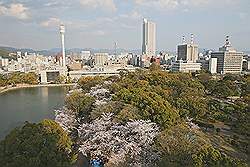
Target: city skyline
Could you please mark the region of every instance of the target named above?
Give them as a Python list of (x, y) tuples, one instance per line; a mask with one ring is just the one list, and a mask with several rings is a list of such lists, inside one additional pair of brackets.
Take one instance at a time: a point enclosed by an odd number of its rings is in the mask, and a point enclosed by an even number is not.
[(12, 1), (2, 0), (0, 3), (0, 20), (1, 24), (0, 29), (1, 37), (0, 42), (0, 46), (8, 46), (20, 48), (31, 48), (40, 50), (60, 47), (60, 36), (58, 32), (58, 26), (62, 23), (66, 24), (67, 32), (65, 36), (66, 48), (113, 48), (114, 41), (118, 43), (118, 48), (131, 49), (141, 49), (142, 31), (141, 23), (143, 18), (147, 18), (157, 24), (157, 50), (164, 50), (175, 51), (177, 44), (181, 43), (181, 39), (182, 35), (189, 36), (191, 32), (195, 34), (195, 42), (198, 43), (200, 48), (209, 48), (218, 50), (218, 47), (223, 45), (222, 39), (229, 34), (236, 49), (244, 51), (250, 49), (249, 42), (250, 24), (247, 20), (249, 13), (250, 2), (247, 0), (234, 1), (228, 0), (217, 2), (213, 0), (172, 0), (168, 1), (158, 0), (126, 0), (122, 1), (112, 0), (77, 0), (69, 2), (65, 0), (60, 1), (56, 0), (50, 1), (46, 0), (34, 2), (30, 0), (18, 0)]

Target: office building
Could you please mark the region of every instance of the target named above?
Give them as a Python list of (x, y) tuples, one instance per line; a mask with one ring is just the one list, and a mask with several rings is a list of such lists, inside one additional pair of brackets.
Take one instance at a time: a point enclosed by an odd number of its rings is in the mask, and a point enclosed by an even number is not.
[(102, 66), (107, 65), (108, 57), (108, 53), (96, 53), (95, 52), (94, 57), (95, 66)]
[(230, 73), (235, 74), (239, 74), (242, 72), (243, 58), (243, 52), (238, 52), (232, 47), (230, 42), (229, 39), (229, 35), (228, 37), (227, 35), (225, 45), (218, 49), (220, 50), (216, 52), (212, 52), (211, 55), (212, 58), (217, 58), (217, 73), (224, 74)]
[(209, 72), (212, 74), (216, 74), (217, 72), (217, 58), (210, 58), (209, 61)]
[(191, 72), (200, 71), (201, 69), (201, 63), (198, 63), (198, 45), (194, 44), (194, 36), (195, 35), (191, 34), (191, 41), (190, 43), (186, 43), (184, 35), (182, 39), (182, 44), (178, 45), (177, 48), (177, 61), (172, 64), (171, 71), (176, 72)]
[(181, 60), (189, 62), (196, 62), (198, 59), (198, 45), (194, 44), (194, 37), (192, 33), (191, 37), (191, 41), (190, 43), (186, 43), (185, 38), (184, 36), (183, 39), (183, 43), (177, 46), (177, 50), (178, 54), (177, 60)]
[(189, 63), (182, 61), (184, 60), (179, 60), (177, 61), (172, 64), (171, 71), (176, 72), (184, 72), (186, 73), (200, 71), (201, 69), (201, 63), (187, 62)]
[(143, 19), (143, 33), (142, 50), (142, 54), (144, 55), (151, 56), (155, 56), (156, 52), (156, 24), (152, 22), (147, 20), (148, 19)]

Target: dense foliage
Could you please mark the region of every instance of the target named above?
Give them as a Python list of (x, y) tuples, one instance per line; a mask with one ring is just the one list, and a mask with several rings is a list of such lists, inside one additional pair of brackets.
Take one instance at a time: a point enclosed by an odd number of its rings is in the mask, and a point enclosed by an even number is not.
[(72, 151), (72, 144), (71, 140), (59, 125), (55, 122), (51, 120), (45, 120), (37, 124), (27, 123), (23, 126), (15, 129), (0, 143), (0, 166), (9, 167), (21, 167), (19, 166), (28, 167), (45, 167), (43, 166), (52, 167), (68, 167), (74, 162), (75, 156)]
[(65, 100), (65, 106), (70, 110), (76, 115), (80, 118), (85, 118), (86, 120), (89, 116), (91, 111), (92, 111), (94, 102), (95, 102), (94, 98), (90, 96), (85, 95), (84, 93), (74, 92), (71, 95), (66, 97)]
[[(213, 76), (211, 74), (202, 72), (190, 74), (186, 73), (172, 73), (161, 71), (158, 65), (154, 64), (147, 70), (138, 70), (134, 72), (122, 71), (119, 76), (114, 76), (106, 78), (100, 77), (84, 77), (79, 79), (78, 84), (79, 89), (69, 92), (65, 99), (65, 108), (56, 111), (56, 121), (65, 131), (59, 130), (59, 136), (65, 132), (69, 135), (74, 144), (74, 150), (84, 154), (86, 159), (90, 160), (96, 157), (101, 157), (105, 162), (105, 166), (120, 166), (124, 167), (133, 166), (144, 166), (148, 167), (153, 166), (168, 166), (179, 167), (183, 166), (198, 167), (245, 167), (250, 162), (249, 153), (249, 141), (250, 122), (249, 103), (250, 91), (249, 87), (250, 77), (235, 75)], [(47, 137), (47, 135), (43, 136), (39, 130), (33, 131), (25, 131), (21, 135), (29, 135), (33, 133), (39, 132), (41, 138), (38, 142)], [(67, 154), (68, 158), (62, 157), (66, 165), (72, 162), (72, 154)], [(11, 139), (12, 136), (18, 132), (18, 128), (8, 136), (3, 143)], [(31, 126), (36, 126), (33, 124), (29, 124), (22, 127)], [(69, 139), (65, 140), (66, 144), (71, 141)], [(70, 143), (66, 148), (70, 148)], [(57, 149), (53, 149), (49, 151), (54, 151)]]
[(97, 85), (98, 84), (99, 84), (103, 81), (101, 77), (97, 76), (98, 77), (83, 77), (79, 79), (78, 83), (83, 90), (87, 91), (91, 89), (91, 87), (93, 87)]
[[(95, 77), (81, 78), (78, 83), (80, 90), (71, 93), (66, 99), (66, 108), (64, 112), (59, 112), (57, 121), (70, 133), (75, 142), (80, 143), (79, 147), (84, 148), (92, 148), (86, 144), (91, 139), (85, 136), (82, 139), (81, 130), (82, 125), (92, 125), (102, 118), (103, 113), (109, 114), (112, 113), (113, 117), (112, 121), (114, 124), (123, 125), (131, 121), (137, 121), (146, 120), (157, 124), (160, 128), (160, 134), (155, 137), (155, 142), (150, 145), (151, 150), (157, 150), (144, 155), (158, 155), (158, 166), (247, 166), (242, 160), (249, 161), (249, 124), (250, 120), (249, 113), (249, 76), (236, 76), (232, 75), (220, 76), (213, 76), (207, 73), (190, 74), (180, 73), (170, 73), (162, 71), (156, 65), (152, 65), (149, 70), (138, 70), (134, 72), (121, 71), (120, 76), (115, 76), (107, 78)], [(117, 137), (122, 138), (122, 134), (117, 132), (109, 134), (111, 138), (109, 143), (112, 143)], [(132, 166), (133, 162), (128, 159), (124, 162), (120, 162), (119, 166)], [(104, 154), (108, 159), (112, 160), (116, 153), (105, 152)], [(110, 127), (108, 122), (104, 122), (107, 132)], [(138, 164), (142, 165), (145, 159), (136, 157), (142, 161)], [(98, 139), (100, 143), (105, 144), (106, 140)], [(101, 151), (96, 148), (89, 152)], [(93, 134), (100, 132), (93, 130)], [(131, 157), (131, 153), (128, 153), (127, 157)], [(102, 130), (101, 134), (106, 134)], [(114, 148), (110, 144), (109, 148)], [(238, 150), (234, 152), (229, 150)], [(91, 132), (87, 130), (86, 133)]]
[(192, 166), (201, 167), (205, 166), (212, 167), (226, 167), (243, 166), (247, 165), (236, 159), (231, 158), (226, 155), (222, 153), (217, 149), (212, 146), (208, 136), (207, 136), (202, 132), (196, 129), (192, 129), (184, 124), (180, 124), (171, 128), (161, 132), (157, 142), (162, 153), (162, 158), (160, 162), (159, 161), (159, 166), (165, 167), (166, 166), (183, 166), (194, 167)]
[(28, 73), (23, 73), (18, 72), (14, 73), (3, 75), (0, 74), (0, 87), (6, 86), (8, 85), (25, 84), (38, 84), (38, 76), (36, 74), (32, 72)]

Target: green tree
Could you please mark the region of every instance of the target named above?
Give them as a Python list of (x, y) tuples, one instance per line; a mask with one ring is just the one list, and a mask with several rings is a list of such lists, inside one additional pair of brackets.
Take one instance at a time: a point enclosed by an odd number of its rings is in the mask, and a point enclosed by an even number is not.
[(91, 112), (94, 107), (93, 105), (95, 101), (96, 100), (92, 97), (84, 94), (85, 93), (77, 92), (76, 91), (66, 97), (65, 100), (65, 104), (68, 109), (73, 111), (79, 118), (84, 118), (82, 119), (88, 120)]
[(191, 167), (240, 167), (247, 166), (246, 164), (237, 159), (232, 158), (225, 155), (218, 150), (213, 147), (208, 139), (205, 134), (198, 130), (191, 129), (186, 125), (182, 123), (164, 131), (162, 131), (157, 140), (157, 145), (158, 149), (162, 154), (162, 158), (159, 163), (160, 167), (170, 166), (173, 167), (180, 167), (184, 166)]
[(200, 149), (202, 147), (209, 143), (209, 141), (208, 141), (203, 133), (195, 130), (190, 129), (185, 123), (182, 123), (165, 130), (161, 132), (161, 133), (157, 139), (157, 146), (160, 151), (162, 155), (162, 158), (159, 164), (160, 167), (171, 166), (175, 167), (184, 166), (192, 166), (192, 155), (196, 154)]
[(59, 84), (65, 83), (66, 79), (67, 78), (63, 75), (59, 75), (56, 79), (55, 81), (58, 85)]
[(157, 123), (163, 127), (167, 127), (170, 126), (175, 123), (179, 115), (178, 116), (178, 111), (171, 107), (171, 105), (159, 95), (156, 93), (145, 88), (137, 88), (125, 89), (126, 88), (122, 89), (113, 96), (113, 100), (117, 101), (121, 101), (128, 104), (131, 104), (137, 107), (140, 111), (139, 113), (142, 118), (146, 120), (149, 119), (152, 121)]
[(149, 70), (154, 71), (161, 70), (160, 65), (158, 65), (158, 64), (154, 62), (149, 66)]
[(229, 157), (228, 156), (223, 154), (218, 150), (214, 148), (211, 146), (205, 146), (207, 147), (203, 147), (197, 154), (193, 155), (192, 154), (192, 159), (193, 163), (192, 166), (198, 167), (202, 167), (206, 166), (211, 167), (247, 167), (248, 165), (240, 161), (240, 160)]
[(78, 81), (78, 85), (84, 90), (90, 90), (90, 88), (102, 83), (103, 81), (102, 77), (97, 76), (95, 77), (81, 77)]
[(38, 84), (38, 77), (35, 73), (31, 72), (32, 73), (26, 73), (22, 74), (21, 79), (22, 77), (22, 83), (31, 84), (33, 85)]
[(35, 85), (33, 84), (38, 84), (38, 76), (34, 73), (33, 72), (27, 73), (14, 72), (14, 73), (9, 74), (5, 75), (1, 75), (0, 78), (0, 87), (1, 85), (4, 86), (8, 85), (25, 84), (30, 84)]
[(211, 81), (211, 74), (204, 72), (203, 72), (198, 75), (198, 79), (203, 83), (205, 83), (209, 81), (210, 79)]
[(17, 84), (22, 83), (23, 78), (21, 77), (21, 73), (20, 72), (16, 72), (11, 74), (8, 76), (8, 85), (13, 85)]
[(140, 110), (136, 107), (130, 104), (128, 104), (118, 101), (111, 101), (107, 103), (96, 107), (91, 113), (91, 118), (94, 119), (95, 119), (102, 116), (103, 113), (114, 113), (115, 117), (115, 120), (120, 121), (125, 123), (130, 120), (138, 120), (143, 118), (140, 115)]
[(7, 84), (7, 77), (4, 75), (0, 74), (0, 87), (6, 86)]
[(72, 150), (72, 143), (70, 139), (60, 126), (55, 122), (51, 120), (45, 120), (37, 124), (27, 123), (23, 126), (15, 129), (8, 134), (6, 137), (0, 144), (0, 166), (9, 167), (21, 167), (19, 166), (28, 167), (66, 167), (70, 166), (75, 160), (75, 155)]

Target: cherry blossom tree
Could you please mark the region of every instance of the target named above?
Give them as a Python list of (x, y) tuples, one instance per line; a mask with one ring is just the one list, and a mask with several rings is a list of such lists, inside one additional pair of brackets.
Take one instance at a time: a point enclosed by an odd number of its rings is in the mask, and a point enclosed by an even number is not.
[(73, 129), (77, 127), (77, 122), (78, 122), (75, 114), (74, 114), (69, 110), (66, 108), (64, 108), (60, 110), (55, 110), (55, 120), (66, 132), (71, 133)]
[[(81, 118), (76, 114), (66, 107), (60, 110), (56, 110), (56, 116), (55, 121), (59, 123), (61, 127), (76, 139), (77, 146), (80, 152), (87, 156), (90, 154), (92, 159), (96, 156), (102, 157), (108, 160), (108, 164), (111, 166), (155, 166), (155, 162), (159, 159), (160, 155), (153, 147), (155, 137), (159, 134), (159, 127), (154, 123), (150, 121), (144, 120), (131, 120), (125, 123), (113, 118), (115, 118), (114, 113), (104, 113), (99, 117), (93, 120), (85, 121), (85, 119)], [(88, 93), (84, 95), (93, 97), (95, 101), (94, 105), (97, 107), (106, 104), (111, 101), (111, 94), (109, 90), (104, 88), (103, 85), (97, 85), (94, 87), (92, 87)], [(76, 90), (80, 93), (84, 93), (80, 90)], [(71, 92), (67, 95), (69, 96), (73, 93), (75, 92)], [(109, 83), (105, 83), (108, 85)]]
[(80, 146), (79, 151), (86, 155), (87, 153), (91, 153), (92, 156), (101, 156), (107, 158), (112, 164), (118, 166), (121, 162), (122, 164), (129, 160), (125, 159), (129, 156), (130, 164), (126, 164), (129, 166), (153, 166), (155, 161), (159, 158), (158, 154), (151, 147), (157, 134), (159, 129), (157, 125), (149, 121), (140, 120), (136, 121), (130, 121), (123, 125), (123, 124), (113, 121), (113, 113), (107, 113), (103, 114), (101, 118), (97, 119), (90, 123), (85, 123), (81, 125), (78, 130), (78, 133), (80, 141)]

